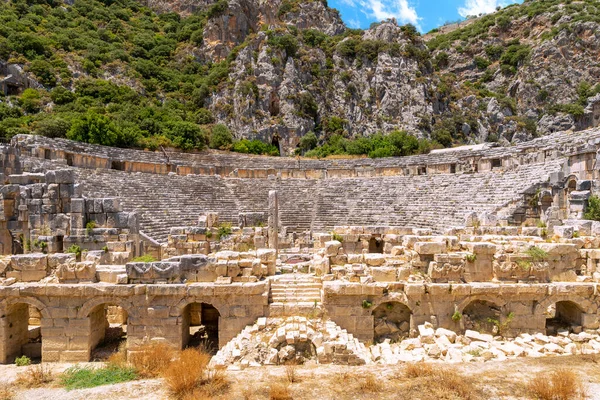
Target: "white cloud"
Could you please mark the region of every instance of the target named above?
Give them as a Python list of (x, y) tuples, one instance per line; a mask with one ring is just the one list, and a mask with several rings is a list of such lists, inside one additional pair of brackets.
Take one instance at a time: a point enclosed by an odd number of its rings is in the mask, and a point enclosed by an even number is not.
[(356, 19), (349, 19), (347, 22), (348, 26), (351, 28), (355, 29), (359, 29), (361, 24), (360, 25), (360, 21)]
[(481, 14), (485, 14), (494, 12), (498, 6), (504, 7), (508, 4), (504, 1), (492, 0), (466, 0), (464, 6), (458, 8), (458, 13), (463, 17), (472, 16)]
[(379, 21), (391, 18), (395, 18), (399, 23), (404, 24), (409, 23), (419, 27), (419, 22), (421, 19), (418, 15), (415, 8), (410, 5), (407, 0), (361, 0), (360, 3), (363, 8), (363, 12), (368, 15), (374, 17)]

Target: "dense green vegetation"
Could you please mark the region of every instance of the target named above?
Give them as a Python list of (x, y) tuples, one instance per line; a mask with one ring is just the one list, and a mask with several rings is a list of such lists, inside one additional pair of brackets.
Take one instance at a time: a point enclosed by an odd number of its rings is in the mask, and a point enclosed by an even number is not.
[[(0, 104), (0, 135), (6, 137), (28, 132), (114, 146), (139, 146), (153, 149), (161, 145), (171, 145), (186, 149), (199, 149), (206, 146), (210, 132), (206, 124), (212, 122), (212, 115), (204, 107), (206, 97), (223, 82), (228, 73), (229, 60), (214, 64), (197, 62), (186, 49), (202, 43), (202, 29), (209, 14), (214, 14), (227, 3), (219, 2), (205, 12), (182, 19), (175, 13), (157, 15), (133, 0), (104, 1), (76, 1), (72, 7), (51, 0), (32, 2), (18, 0), (3, 5), (0, 11), (0, 58), (23, 64), (44, 85), (46, 90), (29, 89), (12, 101), (16, 108)], [(79, 67), (83, 77), (77, 80), (69, 66)], [(50, 101), (54, 102), (52, 112), (42, 112)], [(119, 78), (112, 80), (106, 79), (110, 74)]]
[(130, 381), (137, 378), (136, 368), (125, 366), (109, 364), (107, 366), (98, 368), (76, 366), (68, 368), (61, 376), (61, 384), (68, 390), (97, 387), (98, 386)]
[[(419, 139), (402, 131), (395, 131), (387, 135), (378, 134), (368, 137), (361, 137), (353, 139), (347, 139), (338, 133), (331, 136), (320, 146), (315, 146), (304, 155), (310, 157), (322, 158), (330, 156), (341, 155), (352, 155), (357, 156), (366, 155), (372, 158), (388, 157), (395, 156), (403, 156), (427, 153), (433, 148), (442, 147), (439, 143), (434, 142), (424, 139)], [(308, 137), (312, 145), (314, 142), (313, 137)]]

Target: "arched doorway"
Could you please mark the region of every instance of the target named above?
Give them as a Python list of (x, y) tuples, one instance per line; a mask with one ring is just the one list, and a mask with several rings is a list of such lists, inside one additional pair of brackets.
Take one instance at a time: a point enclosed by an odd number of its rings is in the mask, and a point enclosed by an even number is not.
[(3, 362), (8, 363), (13, 363), (17, 357), (26, 356), (35, 361), (41, 361), (42, 355), (42, 341), (41, 314), (39, 310), (35, 307), (26, 303), (19, 303), (8, 306), (4, 319), (4, 343), (1, 344), (4, 348)]
[(90, 339), (91, 361), (99, 361), (107, 359), (110, 355), (119, 351), (121, 346), (125, 346), (127, 338), (127, 328), (128, 314), (121, 306), (104, 303), (93, 308), (89, 315), (90, 321)]
[(384, 247), (384, 241), (379, 237), (371, 237), (369, 241), (369, 250), (368, 248), (369, 253), (383, 253)]
[(546, 335), (553, 335), (557, 334), (559, 330), (567, 330), (571, 332), (573, 331), (574, 327), (581, 327), (582, 323), (582, 316), (583, 312), (579, 306), (575, 303), (570, 301), (560, 301), (548, 307), (546, 311)]
[(464, 309), (462, 313), (462, 319), (465, 329), (473, 330), (484, 333), (494, 334), (498, 334), (498, 327), (500, 323), (501, 315), (501, 308), (495, 304), (491, 302), (483, 300), (475, 300), (468, 304)]
[(182, 340), (183, 348), (203, 346), (212, 354), (217, 352), (219, 348), (219, 326), (220, 314), (216, 308), (210, 304), (204, 303), (191, 303), (184, 308), (182, 318)]
[(394, 342), (400, 341), (404, 338), (409, 336), (410, 330), (411, 310), (405, 305), (399, 302), (392, 301), (381, 304), (374, 309), (372, 313), (374, 320), (374, 341), (378, 343), (383, 342), (386, 338)]

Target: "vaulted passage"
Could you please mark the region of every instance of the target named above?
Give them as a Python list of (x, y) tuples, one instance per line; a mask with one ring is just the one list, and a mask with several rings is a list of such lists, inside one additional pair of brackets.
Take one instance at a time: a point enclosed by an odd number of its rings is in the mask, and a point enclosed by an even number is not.
[(212, 305), (205, 303), (191, 303), (184, 308), (182, 318), (182, 343), (184, 348), (189, 347), (195, 347), (202, 346), (206, 348), (211, 354), (215, 354), (219, 348), (219, 323), (220, 315), (217, 309)]
[(101, 304), (93, 309), (90, 313), (90, 337), (91, 361), (99, 361), (107, 359), (110, 355), (118, 351), (120, 346), (125, 346), (127, 338), (127, 326), (128, 314), (122, 307), (109, 304)]
[(500, 307), (490, 302), (482, 300), (477, 300), (470, 303), (463, 311), (462, 318), (465, 328), (491, 334), (497, 334), (498, 327), (501, 317), (501, 311)]
[(582, 311), (576, 303), (569, 301), (559, 301), (548, 308), (546, 315), (547, 315), (546, 322), (546, 335), (555, 335), (560, 330), (566, 330), (573, 331), (573, 327), (581, 327), (582, 323)]
[(3, 363), (13, 363), (16, 358), (22, 356), (26, 356), (33, 360), (41, 360), (42, 348), (41, 321), (41, 316), (38, 309), (25, 303), (18, 303), (8, 307), (6, 314), (0, 317), (2, 329), (1, 334), (0, 361)]
[(404, 304), (397, 302), (386, 302), (374, 309), (372, 314), (374, 318), (374, 338), (375, 342), (382, 342), (386, 339), (390, 339), (393, 341), (398, 341), (409, 336), (410, 328), (411, 310)]

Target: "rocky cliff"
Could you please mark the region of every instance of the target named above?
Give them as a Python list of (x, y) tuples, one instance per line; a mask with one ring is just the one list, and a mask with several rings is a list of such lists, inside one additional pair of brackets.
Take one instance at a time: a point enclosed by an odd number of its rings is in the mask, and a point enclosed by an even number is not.
[[(323, 1), (273, 0), (147, 0), (148, 10), (132, 0), (122, 0), (108, 7), (102, 2), (30, 5), (23, 8), (12, 3), (1, 12), (9, 23), (0, 28), (0, 58), (23, 67), (25, 79), (36, 78), (43, 86), (34, 99), (7, 98), (8, 109), (0, 104), (0, 134), (7, 136), (32, 130), (45, 135), (38, 122), (53, 113), (63, 122), (49, 134), (116, 145), (152, 147), (164, 144), (190, 148), (202, 148), (204, 131), (217, 122), (228, 126), (236, 138), (258, 139), (278, 145), (285, 155), (294, 152), (303, 136), (314, 131), (321, 144), (338, 135), (353, 138), (400, 130), (447, 145), (488, 141), (517, 142), (559, 130), (579, 130), (600, 124), (600, 1), (563, 2), (557, 0), (527, 1), (465, 23), (422, 36), (412, 27), (385, 20), (365, 31), (346, 29), (338, 13)], [(105, 134), (93, 139), (88, 128), (98, 114), (108, 117)], [(23, 33), (36, 21), (34, 33)], [(50, 22), (44, 24), (41, 15), (46, 15)]]

